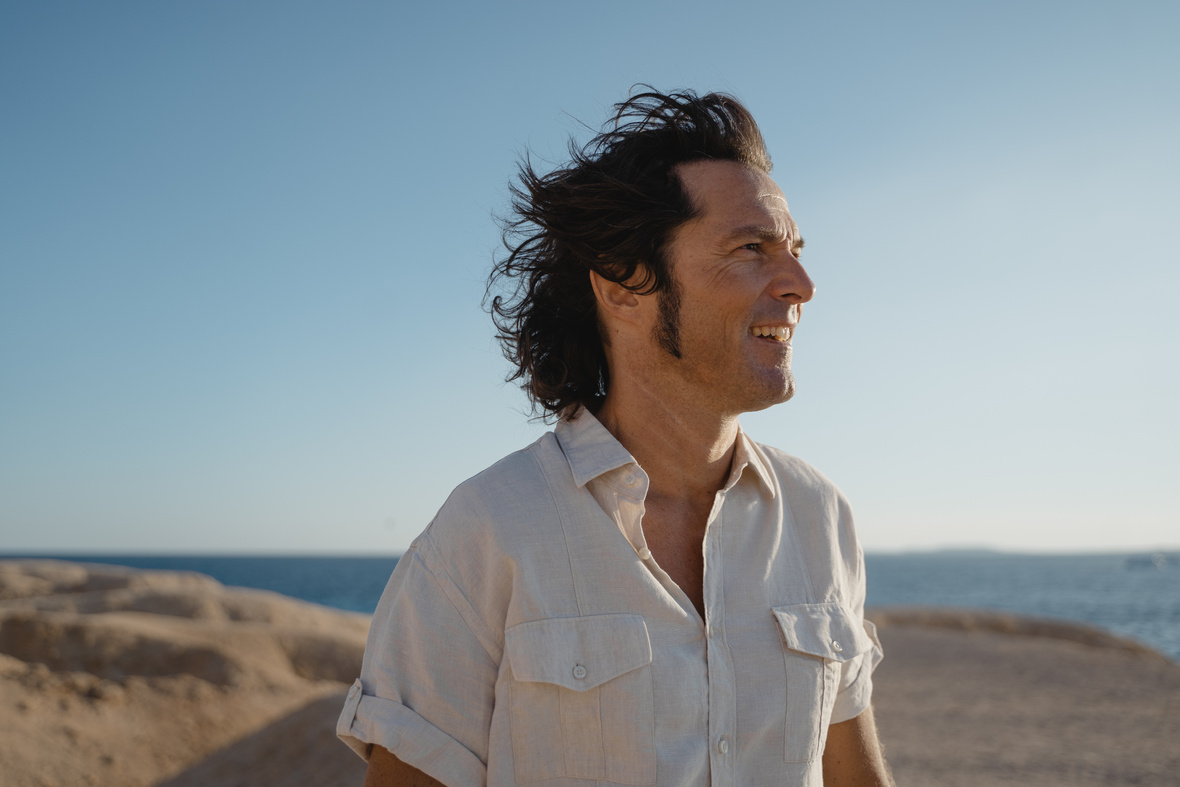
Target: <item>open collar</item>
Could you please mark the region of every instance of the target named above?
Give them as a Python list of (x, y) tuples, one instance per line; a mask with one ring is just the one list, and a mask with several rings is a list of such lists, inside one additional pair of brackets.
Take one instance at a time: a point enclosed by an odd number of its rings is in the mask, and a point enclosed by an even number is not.
[[(620, 442), (586, 408), (579, 408), (573, 417), (559, 421), (555, 429), (555, 435), (569, 464), (576, 485), (582, 487), (595, 478), (629, 465), (639, 469), (638, 463)], [(739, 425), (731, 470), (723, 489), (728, 490), (737, 483), (748, 466), (771, 498), (775, 497), (775, 485), (765, 459), (758, 447), (744, 432)]]

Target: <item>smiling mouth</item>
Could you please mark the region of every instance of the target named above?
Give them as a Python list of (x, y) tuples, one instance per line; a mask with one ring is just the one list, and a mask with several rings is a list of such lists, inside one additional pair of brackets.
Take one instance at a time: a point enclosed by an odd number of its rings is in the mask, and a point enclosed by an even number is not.
[(791, 328), (782, 325), (774, 326), (767, 325), (750, 327), (749, 332), (752, 336), (785, 343), (790, 341), (792, 332)]

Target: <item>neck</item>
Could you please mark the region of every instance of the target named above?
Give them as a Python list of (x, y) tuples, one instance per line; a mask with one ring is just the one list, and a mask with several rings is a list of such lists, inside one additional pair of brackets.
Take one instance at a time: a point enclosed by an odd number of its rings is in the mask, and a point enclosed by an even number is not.
[(670, 498), (697, 498), (703, 495), (711, 496), (723, 486), (730, 470), (738, 429), (738, 416), (709, 413), (702, 408), (679, 402), (664, 391), (637, 385), (628, 386), (614, 384), (596, 417), (632, 455), (648, 475), (650, 482), (649, 493)]

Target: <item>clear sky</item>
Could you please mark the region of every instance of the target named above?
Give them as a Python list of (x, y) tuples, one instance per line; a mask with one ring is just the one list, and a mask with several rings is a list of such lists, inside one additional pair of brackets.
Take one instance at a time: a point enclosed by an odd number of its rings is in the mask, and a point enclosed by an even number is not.
[(5, 3), (0, 10), (0, 552), (392, 553), (404, 549), (457, 483), (542, 433), (506, 373), (480, 302), (514, 165), (527, 149), (540, 161), (560, 161), (569, 135), (584, 140), (634, 83), (735, 92), (758, 117), (808, 249), (804, 261), (819, 288), (795, 339), (796, 399), (742, 421), (755, 438), (808, 459), (850, 496), (868, 550), (977, 546), (1040, 551), (1137, 550), (1180, 545), (1180, 329), (1178, 325), (1180, 194), (1180, 5), (1172, 2), (805, 3), (783, 2), (235, 2)]

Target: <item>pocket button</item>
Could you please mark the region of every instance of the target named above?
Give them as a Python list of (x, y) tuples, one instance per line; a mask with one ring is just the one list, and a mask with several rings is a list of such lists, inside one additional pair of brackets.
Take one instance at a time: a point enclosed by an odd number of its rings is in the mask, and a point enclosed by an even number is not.
[(833, 649), (836, 653), (840, 653), (844, 650), (840, 642), (834, 639), (831, 644)]
[(578, 680), (584, 679), (587, 675), (587, 671), (585, 667), (579, 664), (574, 667), (572, 671), (573, 677)]

